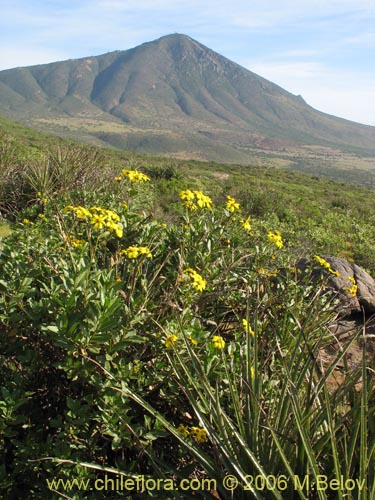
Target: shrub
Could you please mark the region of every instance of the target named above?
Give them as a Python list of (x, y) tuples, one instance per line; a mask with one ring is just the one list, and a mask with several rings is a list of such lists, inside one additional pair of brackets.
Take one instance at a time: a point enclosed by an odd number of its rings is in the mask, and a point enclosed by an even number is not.
[[(61, 198), (37, 205), (33, 220), (23, 219), (1, 246), (0, 263), (2, 270), (0, 304), (0, 437), (3, 447), (0, 486), (5, 498), (21, 498), (26, 490), (30, 498), (48, 498), (64, 485), (57, 480), (95, 480), (108, 473), (111, 477), (149, 475), (155, 478), (210, 478), (216, 481), (215, 491), (172, 492), (170, 498), (218, 497), (233, 498), (226, 477), (231, 474), (232, 486), (238, 483), (236, 498), (310, 498), (312, 490), (295, 487), (296, 476), (303, 483), (305, 477), (316, 488), (319, 475), (364, 481), (363, 494), (371, 497), (375, 489), (374, 466), (373, 410), (370, 401), (370, 379), (364, 355), (362, 366), (350, 373), (341, 387), (333, 389), (326, 383), (331, 373), (344, 358), (346, 347), (326, 366), (321, 366), (320, 353), (332, 340), (328, 327), (335, 318), (332, 305), (322, 291), (324, 286), (298, 277), (288, 243), (274, 218), (253, 220), (230, 194), (219, 206), (203, 191), (184, 189), (181, 194), (181, 217), (172, 224), (162, 223), (141, 208), (139, 198), (147, 198), (147, 178), (127, 172), (121, 181), (121, 202), (115, 196), (84, 193), (85, 204), (72, 204)], [(320, 498), (356, 498), (348, 488), (338, 492), (325, 488), (312, 492)], [(128, 497), (126, 490), (113, 492), (90, 490), (91, 499)], [(259, 476), (263, 487), (251, 485), (251, 476)], [(160, 491), (148, 491), (149, 495), (160, 499)], [(73, 498), (81, 498), (78, 489), (73, 487)], [(362, 391), (354, 390), (361, 378)]]

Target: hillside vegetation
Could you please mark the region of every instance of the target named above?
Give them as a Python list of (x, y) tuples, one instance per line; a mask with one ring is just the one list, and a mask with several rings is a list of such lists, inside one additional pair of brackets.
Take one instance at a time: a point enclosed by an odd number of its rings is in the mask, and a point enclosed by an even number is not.
[[(171, 160), (100, 149), (46, 138), (3, 120), (0, 142), (0, 209), (11, 232), (0, 243), (0, 491), (4, 498), (51, 499), (179, 498), (244, 499), (371, 499), (375, 493), (373, 367), (365, 355), (371, 346), (363, 328), (349, 341), (341, 344), (330, 332), (337, 319), (336, 300), (326, 287), (331, 269), (323, 257), (328, 254), (342, 255), (374, 272), (374, 199), (372, 190), (270, 168)], [(363, 346), (363, 361), (350, 370), (344, 355), (355, 339)], [(329, 385), (330, 376), (339, 365), (343, 375), (341, 385)], [(295, 263), (304, 256), (311, 265), (302, 276)], [(321, 358), (323, 350), (340, 346), (329, 360)], [(355, 283), (348, 280), (347, 292), (356, 295)], [(321, 277), (312, 281), (310, 273), (319, 271)]]
[(26, 212), (35, 210), (37, 199), (36, 192), (43, 192), (46, 197), (65, 195), (80, 187), (86, 190), (100, 193), (119, 192), (119, 186), (115, 179), (117, 173), (126, 166), (144, 171), (152, 178), (154, 186), (147, 205), (154, 213), (170, 220), (174, 219), (179, 191), (188, 187), (205, 190), (218, 199), (224, 200), (227, 193), (234, 195), (250, 215), (275, 222), (283, 228), (284, 236), (299, 256), (317, 253), (322, 251), (351, 259), (371, 271), (375, 270), (373, 245), (375, 204), (374, 190), (347, 183), (338, 183), (323, 177), (314, 177), (271, 167), (226, 165), (210, 162), (187, 161), (134, 154), (127, 152), (85, 146), (43, 134), (0, 116), (1, 180), (0, 212), (10, 220), (20, 220)]

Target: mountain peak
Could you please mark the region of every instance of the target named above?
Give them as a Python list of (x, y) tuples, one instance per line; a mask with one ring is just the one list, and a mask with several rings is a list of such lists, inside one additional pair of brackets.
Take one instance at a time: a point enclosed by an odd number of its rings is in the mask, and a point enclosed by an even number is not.
[(161, 37), (153, 41), (155, 42), (163, 40), (169, 40), (176, 41), (180, 40), (195, 41), (189, 36), (185, 34), (178, 33), (176, 32), (177, 33), (173, 33), (161, 36)]

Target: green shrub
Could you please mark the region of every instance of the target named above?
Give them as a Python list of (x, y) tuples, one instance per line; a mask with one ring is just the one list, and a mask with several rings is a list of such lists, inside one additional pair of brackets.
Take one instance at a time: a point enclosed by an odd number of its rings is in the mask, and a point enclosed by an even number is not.
[[(216, 204), (198, 189), (184, 189), (180, 194), (180, 208), (174, 223), (159, 222), (149, 210), (156, 198), (145, 176), (124, 171), (115, 193), (74, 192), (35, 204), (30, 218), (20, 217), (11, 235), (0, 244), (0, 440), (1, 444), (0, 489), (4, 498), (58, 498), (60, 493), (71, 498), (87, 498), (77, 487), (67, 492), (51, 480), (96, 480), (106, 474), (114, 478), (122, 474), (129, 478), (141, 475), (178, 480), (207, 477), (216, 480), (216, 491), (222, 499), (234, 497), (222, 482), (229, 473), (238, 485), (235, 498), (371, 498), (374, 493), (374, 423), (370, 371), (365, 364), (349, 373), (343, 386), (332, 388), (327, 383), (330, 374), (344, 360), (346, 347), (326, 366), (321, 365), (319, 353), (333, 341), (328, 327), (336, 319), (332, 303), (324, 292), (324, 281), (314, 284), (307, 275), (302, 280), (295, 268), (298, 227), (275, 214), (253, 219), (228, 193)], [(364, 481), (363, 491), (295, 489), (295, 477), (316, 487), (319, 475)], [(163, 498), (212, 498), (213, 491), (162, 492)], [(274, 477), (279, 487), (252, 488), (249, 476)], [(91, 491), (90, 498), (129, 498), (128, 491)], [(307, 232), (322, 246), (330, 236), (311, 223)], [(160, 490), (147, 493), (161, 499)], [(333, 228), (334, 217), (326, 219)], [(361, 379), (362, 391), (355, 389)], [(145, 496), (139, 490), (134, 498)]]

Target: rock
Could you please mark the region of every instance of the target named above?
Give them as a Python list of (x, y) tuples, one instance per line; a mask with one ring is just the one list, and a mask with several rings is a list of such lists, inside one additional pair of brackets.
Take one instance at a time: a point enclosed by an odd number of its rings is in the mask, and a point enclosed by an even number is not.
[(366, 313), (371, 314), (375, 313), (375, 280), (365, 271), (360, 267), (355, 264), (351, 264), (354, 272), (354, 276), (357, 282), (358, 288), (357, 294), (359, 298), (360, 303)]
[[(357, 382), (353, 389), (358, 392), (362, 390), (362, 380), (358, 373), (361, 369), (365, 352), (366, 366), (372, 366), (375, 354), (375, 280), (361, 267), (342, 258), (331, 256), (322, 256), (310, 261), (301, 258), (295, 265), (300, 272), (301, 279), (316, 282), (322, 282), (326, 292), (334, 295), (337, 300), (335, 307), (337, 315), (329, 326), (330, 337), (327, 337), (327, 344), (320, 349), (317, 357), (323, 371), (330, 370), (326, 381), (329, 392), (333, 393), (350, 377), (357, 376)], [(333, 362), (337, 363), (332, 371), (331, 369)], [(337, 359), (342, 355), (342, 360)], [(345, 354), (341, 354), (345, 349)]]

